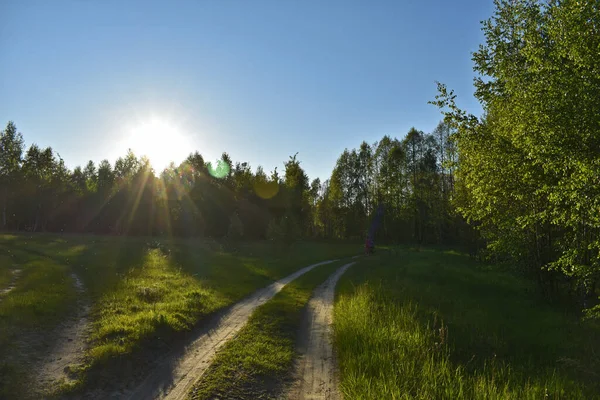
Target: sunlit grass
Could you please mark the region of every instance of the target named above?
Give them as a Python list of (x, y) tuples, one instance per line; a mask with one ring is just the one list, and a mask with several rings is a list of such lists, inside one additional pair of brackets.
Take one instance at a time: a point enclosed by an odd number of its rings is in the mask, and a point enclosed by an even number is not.
[(104, 295), (96, 305), (98, 313), (92, 338), (95, 344), (90, 353), (94, 360), (103, 360), (130, 352), (134, 346), (156, 334), (163, 333), (165, 329), (174, 331), (189, 330), (201, 315), (212, 312), (225, 305), (225, 302), (195, 279), (174, 266), (171, 259), (158, 249), (151, 249), (147, 253), (140, 267), (132, 270), (122, 278), (114, 290)]
[(346, 398), (359, 399), (385, 398), (390, 399), (541, 399), (585, 399), (598, 397), (598, 361), (593, 354), (598, 354), (600, 344), (594, 339), (600, 331), (597, 326), (583, 322), (576, 316), (567, 314), (544, 303), (533, 285), (512, 275), (481, 270), (479, 265), (463, 256), (434, 251), (402, 251), (396, 256), (384, 255), (371, 258), (363, 268), (352, 269), (342, 279), (335, 308), (335, 339), (341, 375), (341, 389)]
[(41, 324), (52, 323), (60, 319), (68, 309), (75, 296), (75, 291), (66, 266), (43, 256), (27, 253), (12, 249), (11, 262), (20, 269), (21, 273), (13, 290), (4, 296), (0, 304), (0, 324), (4, 325), (4, 329), (0, 329), (0, 337), (10, 336), (10, 332), (14, 333), (15, 328), (36, 327)]

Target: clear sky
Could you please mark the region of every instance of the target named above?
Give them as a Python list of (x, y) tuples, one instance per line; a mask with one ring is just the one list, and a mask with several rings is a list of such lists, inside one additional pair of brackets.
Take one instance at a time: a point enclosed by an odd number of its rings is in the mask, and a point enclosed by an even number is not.
[(392, 1), (314, 0), (246, 0), (142, 1), (98, 0), (54, 1), (0, 0), (0, 124), (13, 120), (29, 144), (54, 147), (70, 167), (107, 158), (112, 162), (130, 146), (136, 153), (147, 152), (158, 165), (173, 157), (179, 163), (191, 150), (198, 150), (208, 160), (216, 159), (226, 150), (234, 161), (248, 161), (254, 169), (259, 163), (268, 173), (296, 152), (310, 178), (327, 179), (342, 149), (357, 147), (363, 139), (372, 142), (387, 134), (402, 138), (411, 126), (430, 133), (442, 117), (436, 108), (426, 103), (436, 95), (435, 80), (444, 82), (459, 95), (458, 104), (477, 114), (482, 110), (473, 97), (471, 54), (483, 40), (479, 22), (489, 17), (493, 9), (492, 0), (396, 0)]

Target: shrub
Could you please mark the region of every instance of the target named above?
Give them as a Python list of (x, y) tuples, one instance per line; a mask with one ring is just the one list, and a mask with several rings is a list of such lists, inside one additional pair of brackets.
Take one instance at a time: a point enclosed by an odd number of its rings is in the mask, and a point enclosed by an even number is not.
[(268, 239), (279, 243), (290, 244), (297, 240), (300, 236), (300, 227), (296, 217), (289, 213), (288, 213), (279, 219), (272, 219), (268, 225), (267, 234)]

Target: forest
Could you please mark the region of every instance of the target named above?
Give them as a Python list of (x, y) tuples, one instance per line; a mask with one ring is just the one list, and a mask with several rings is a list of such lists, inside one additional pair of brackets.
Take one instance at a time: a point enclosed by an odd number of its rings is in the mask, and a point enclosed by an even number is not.
[(152, 236), (198, 236), (236, 240), (268, 239), (286, 244), (301, 238), (364, 240), (376, 215), (380, 215), (376, 237), (377, 243), (461, 245), (493, 261), (506, 264), (537, 281), (549, 297), (566, 295), (591, 316), (598, 313), (598, 282), (600, 278), (600, 50), (599, 2), (595, 1), (496, 1), (496, 13), (482, 25), (486, 40), (473, 55), (475, 94), (485, 112), (478, 117), (457, 106), (455, 92), (438, 82), (439, 95), (430, 102), (441, 109), (444, 120), (429, 134), (414, 128), (396, 138), (388, 135), (373, 143), (364, 142), (341, 153), (328, 180), (310, 179), (302, 168), (301, 155), (290, 155), (281, 168), (270, 172), (230, 158), (225, 151), (217, 162), (207, 162), (198, 151), (192, 151), (185, 161), (155, 172), (148, 159), (130, 151), (112, 164), (107, 160), (69, 169), (56, 150), (32, 145), (25, 149), (23, 136), (10, 121), (0, 135), (0, 227), (5, 231), (58, 232)]
[(3, 229), (19, 231), (73, 232), (120, 235), (158, 235), (226, 237), (236, 239), (273, 239), (292, 240), (303, 237), (346, 239), (364, 238), (372, 216), (379, 206), (384, 209), (379, 237), (385, 241), (404, 242), (443, 243), (456, 240), (455, 226), (460, 219), (452, 216), (450, 204), (454, 190), (452, 161), (457, 156), (449, 139), (450, 129), (442, 122), (433, 134), (426, 134), (413, 128), (403, 141), (387, 136), (372, 144), (363, 142), (358, 149), (346, 150), (339, 157), (330, 179), (322, 182), (318, 178), (310, 181), (296, 155), (290, 156), (280, 175), (276, 167), (268, 176), (260, 166), (253, 170), (247, 162), (233, 162), (226, 152), (216, 163), (206, 162), (198, 151), (193, 152), (179, 165), (172, 164), (157, 175), (147, 158), (136, 156), (131, 150), (113, 164), (104, 159), (97, 166), (90, 160), (87, 165), (69, 170), (58, 154), (51, 148), (41, 149), (34, 144), (25, 150), (22, 136), (10, 121), (2, 134), (4, 176), (2, 219)]

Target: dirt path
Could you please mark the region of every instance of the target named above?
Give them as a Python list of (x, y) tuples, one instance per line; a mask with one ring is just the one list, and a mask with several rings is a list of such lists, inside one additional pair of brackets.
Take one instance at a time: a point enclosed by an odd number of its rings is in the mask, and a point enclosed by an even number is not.
[(298, 277), (318, 266), (330, 263), (336, 260), (330, 260), (308, 266), (256, 292), (249, 297), (239, 302), (211, 320), (200, 329), (183, 351), (172, 353), (162, 361), (157, 369), (152, 373), (129, 395), (122, 394), (119, 398), (140, 399), (166, 399), (177, 400), (186, 398), (193, 384), (198, 380), (208, 367), (217, 350), (238, 332), (243, 327), (254, 310), (269, 300), (286, 285)]
[(12, 272), (12, 277), (10, 282), (8, 286), (7, 287), (0, 290), (0, 301), (2, 301), (2, 297), (10, 292), (17, 287), (16, 286), (16, 285), (21, 273), (21, 269), (13, 269)]
[(68, 382), (70, 378), (69, 375), (69, 366), (74, 366), (82, 363), (86, 348), (86, 340), (90, 331), (90, 326), (88, 318), (90, 310), (90, 305), (86, 298), (84, 285), (76, 274), (71, 274), (78, 297), (77, 300), (77, 312), (69, 319), (60, 324), (53, 333), (49, 334), (54, 338), (54, 343), (47, 355), (43, 357), (38, 367), (37, 375), (37, 381), (42, 391), (52, 388), (54, 384), (63, 381)]
[(338, 391), (338, 383), (336, 375), (336, 366), (333, 349), (331, 342), (331, 327), (333, 320), (333, 307), (335, 287), (339, 279), (349, 267), (356, 262), (352, 262), (341, 267), (314, 291), (313, 295), (308, 304), (305, 323), (300, 334), (300, 342), (298, 348), (301, 355), (297, 368), (297, 379), (290, 392), (289, 399), (323, 399), (332, 400), (341, 398)]

